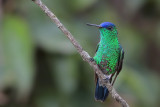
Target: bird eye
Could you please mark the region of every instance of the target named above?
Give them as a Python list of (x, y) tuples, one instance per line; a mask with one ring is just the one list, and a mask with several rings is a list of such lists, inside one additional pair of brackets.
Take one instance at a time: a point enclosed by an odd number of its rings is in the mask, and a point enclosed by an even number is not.
[(108, 30), (112, 31), (114, 29), (111, 27), (107, 27)]

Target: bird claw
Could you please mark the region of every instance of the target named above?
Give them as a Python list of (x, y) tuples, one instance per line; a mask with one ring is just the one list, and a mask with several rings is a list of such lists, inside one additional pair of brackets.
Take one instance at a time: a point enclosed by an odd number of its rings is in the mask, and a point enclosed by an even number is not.
[(111, 75), (104, 75), (102, 79), (99, 79), (99, 85), (105, 87), (104, 82), (107, 83), (110, 79)]
[(104, 75), (104, 80), (105, 80), (109, 81), (111, 77), (111, 75)]
[(92, 57), (88, 60), (92, 62), (95, 60), (92, 58)]

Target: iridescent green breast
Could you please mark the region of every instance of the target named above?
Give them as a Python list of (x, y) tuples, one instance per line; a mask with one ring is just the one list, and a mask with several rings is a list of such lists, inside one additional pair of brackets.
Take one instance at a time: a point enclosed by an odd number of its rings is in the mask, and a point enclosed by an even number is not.
[(117, 36), (115, 35), (116, 36), (112, 35), (113, 36), (107, 35), (107, 31), (104, 29), (103, 31), (102, 29), (100, 36), (101, 34), (101, 37), (98, 49), (95, 56), (94, 55), (94, 59), (99, 66), (101, 70), (105, 73), (110, 74), (114, 73), (116, 71), (117, 63), (118, 65), (118, 60), (120, 53), (119, 49), (120, 47)]

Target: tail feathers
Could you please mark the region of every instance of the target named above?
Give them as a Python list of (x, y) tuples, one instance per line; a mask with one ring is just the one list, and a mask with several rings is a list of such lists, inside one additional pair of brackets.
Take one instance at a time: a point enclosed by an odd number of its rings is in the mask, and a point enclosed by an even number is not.
[(96, 88), (95, 93), (95, 99), (97, 100), (104, 101), (107, 97), (109, 93), (108, 89), (106, 88), (108, 87), (99, 86), (99, 82), (97, 78)]

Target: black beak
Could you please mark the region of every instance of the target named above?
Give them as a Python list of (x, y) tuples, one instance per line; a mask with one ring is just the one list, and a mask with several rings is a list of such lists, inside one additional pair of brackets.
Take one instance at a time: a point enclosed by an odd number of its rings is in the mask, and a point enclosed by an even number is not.
[(99, 25), (87, 23), (88, 26), (94, 26), (100, 28), (102, 27)]

